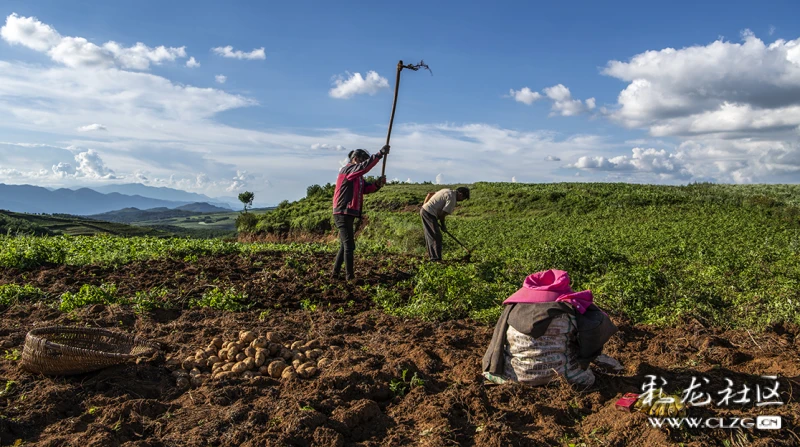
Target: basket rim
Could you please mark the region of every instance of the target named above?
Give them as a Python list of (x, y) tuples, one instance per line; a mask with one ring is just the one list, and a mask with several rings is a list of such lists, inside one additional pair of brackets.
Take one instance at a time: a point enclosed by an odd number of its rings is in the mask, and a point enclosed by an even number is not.
[[(65, 326), (58, 325), (31, 329), (26, 335), (26, 341), (25, 345), (27, 345), (28, 339), (42, 347), (59, 350), (67, 349), (73, 352), (120, 359), (121, 358), (128, 359), (137, 357), (150, 355), (159, 350), (159, 345), (156, 343), (135, 335), (111, 330), (103, 328), (89, 328), (73, 326)], [(49, 340), (45, 337), (48, 334), (62, 333), (64, 332), (70, 333), (101, 334), (119, 338), (128, 338), (136, 345), (147, 347), (146, 351), (136, 354), (130, 354), (110, 352), (94, 349), (81, 348), (67, 345)]]

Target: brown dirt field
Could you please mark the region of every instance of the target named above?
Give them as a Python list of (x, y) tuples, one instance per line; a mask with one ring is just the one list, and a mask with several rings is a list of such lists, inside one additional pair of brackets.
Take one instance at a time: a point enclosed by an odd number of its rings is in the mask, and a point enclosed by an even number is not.
[[(619, 322), (620, 331), (607, 346), (606, 353), (620, 360), (627, 369), (619, 375), (597, 373), (597, 384), (582, 391), (561, 383), (541, 388), (515, 384), (486, 387), (481, 380), (481, 361), (493, 329), (470, 321), (426, 322), (393, 318), (373, 309), (367, 294), (357, 287), (320, 287), (331, 256), (271, 253), (247, 258), (232, 255), (195, 262), (160, 260), (113, 268), (57, 266), (25, 271), (0, 271), (0, 283), (33, 283), (54, 296), (87, 283), (115, 282), (123, 293), (160, 286), (169, 288), (171, 300), (181, 303), (200, 293), (206, 284), (236, 285), (247, 290), (257, 309), (236, 313), (204, 309), (159, 310), (139, 316), (126, 306), (92, 305), (64, 315), (49, 303), (19, 304), (0, 312), (0, 342), (5, 350), (22, 350), (26, 332), (36, 326), (64, 324), (111, 328), (136, 334), (161, 343), (163, 351), (149, 359), (74, 377), (51, 378), (26, 373), (14, 359), (0, 359), (0, 390), (9, 379), (16, 383), (0, 396), (0, 445), (83, 446), (87, 445), (164, 446), (290, 445), (307, 446), (450, 445), (509, 446), (567, 445), (608, 446), (717, 445), (800, 446), (798, 419), (800, 412), (800, 331), (795, 327), (777, 327), (765, 333), (708, 329), (696, 323), (683, 328), (658, 329)], [(266, 377), (209, 381), (197, 388), (180, 389), (167, 366), (167, 358), (183, 358), (206, 346), (215, 334), (233, 338), (243, 329), (279, 333), (286, 341), (315, 339), (330, 348), (333, 364), (313, 379), (278, 380)], [(687, 386), (692, 376), (710, 378), (707, 390), (722, 390), (726, 378), (754, 388), (763, 375), (779, 375), (781, 407), (734, 406), (690, 408), (690, 417), (746, 417), (768, 414), (783, 416), (783, 430), (651, 429), (644, 414), (617, 411), (613, 404), (624, 392), (638, 392), (648, 374), (663, 376), (669, 388)], [(358, 264), (363, 284), (393, 284), (406, 278), (410, 261), (387, 257)], [(402, 396), (393, 394), (389, 384), (406, 370), (425, 381)], [(301, 309), (299, 302), (305, 298), (321, 304), (315, 312)], [(262, 309), (271, 309), (264, 319)]]

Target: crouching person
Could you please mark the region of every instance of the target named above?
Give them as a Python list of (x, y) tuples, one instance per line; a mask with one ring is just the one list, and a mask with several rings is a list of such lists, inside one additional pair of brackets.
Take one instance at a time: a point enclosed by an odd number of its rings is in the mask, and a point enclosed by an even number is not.
[(505, 308), (495, 328), (492, 340), (483, 359), (484, 376), (489, 382), (500, 383), (510, 380), (532, 385), (543, 385), (561, 376), (571, 383), (587, 387), (595, 382), (595, 376), (588, 364), (594, 362), (618, 371), (623, 367), (615, 360), (602, 354), (603, 346), (618, 329), (604, 312), (594, 304), (591, 291), (574, 292), (570, 287), (570, 280), (567, 272), (559, 270), (548, 270), (530, 275), (525, 279), (523, 287), (503, 302)]

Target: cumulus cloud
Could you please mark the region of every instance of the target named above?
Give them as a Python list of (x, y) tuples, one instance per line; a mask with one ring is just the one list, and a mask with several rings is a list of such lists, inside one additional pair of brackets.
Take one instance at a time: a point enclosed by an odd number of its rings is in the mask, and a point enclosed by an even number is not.
[(674, 154), (663, 150), (658, 150), (651, 148), (633, 148), (630, 156), (624, 155), (608, 158), (601, 156), (581, 156), (571, 167), (583, 170), (622, 171), (653, 173), (665, 178), (674, 178), (687, 179), (692, 177), (686, 165), (681, 153)]
[(220, 84), (224, 84), (226, 82), (227, 78), (226, 76), (222, 75), (216, 75), (215, 77), (215, 81)]
[(199, 62), (198, 63), (194, 57), (190, 57), (188, 61), (186, 63), (186, 67), (191, 68), (195, 68), (200, 67), (201, 64)]
[(551, 112), (551, 116), (557, 115), (564, 116), (574, 116), (588, 112), (596, 108), (596, 102), (595, 98), (590, 98), (585, 101), (573, 99), (570, 90), (562, 84), (559, 84), (554, 86), (543, 89), (544, 95), (538, 92), (533, 91), (529, 88), (525, 87), (520, 90), (511, 89), (509, 96), (515, 99), (515, 101), (530, 105), (539, 100), (545, 98), (552, 100)]
[(213, 52), (225, 58), (233, 58), (243, 60), (261, 60), (265, 59), (265, 51), (264, 47), (252, 50), (251, 52), (244, 52), (240, 50), (236, 50), (234, 51), (232, 46), (227, 46), (212, 48)]
[(381, 76), (376, 71), (369, 71), (365, 79), (360, 73), (349, 74), (348, 72), (349, 77), (338, 76), (333, 79), (335, 87), (329, 91), (329, 95), (334, 98), (341, 99), (347, 99), (358, 94), (365, 94), (374, 95), (382, 89), (388, 88), (389, 84), (387, 79)]
[(91, 124), (79, 127), (76, 130), (80, 132), (101, 131), (106, 131), (107, 129), (106, 127), (100, 124), (94, 123), (95, 124)]
[(77, 165), (74, 165), (68, 162), (60, 162), (51, 168), (53, 173), (59, 178), (72, 177), (83, 177), (91, 179), (116, 179), (114, 171), (108, 168), (96, 151), (91, 149), (75, 154), (74, 159)]
[(63, 37), (51, 26), (43, 23), (34, 17), (20, 17), (14, 12), (6, 18), (6, 23), (0, 30), (0, 37), (11, 45), (19, 44), (37, 51), (46, 53), (55, 61), (74, 68), (81, 67), (101, 67), (106, 68), (116, 66), (129, 69), (147, 70), (151, 65), (186, 57), (185, 47), (169, 47), (161, 46), (152, 48), (140, 42), (131, 47), (125, 47), (113, 41), (106, 42), (101, 47), (81, 37)]
[(347, 149), (345, 147), (341, 145), (337, 145), (333, 146), (326, 143), (314, 143), (309, 147), (313, 150), (326, 150), (343, 151)]
[(436, 176), (435, 180), (435, 184), (439, 185), (444, 184), (444, 179), (443, 174), (440, 173)]
[(655, 136), (681, 136), (725, 134), (737, 137), (744, 133), (782, 132), (800, 126), (800, 39), (788, 41), (779, 39), (768, 45), (749, 31), (744, 31), (741, 43), (726, 42), (721, 39), (707, 45), (645, 52), (634, 56), (628, 62), (610, 61), (602, 73), (630, 83), (619, 95), (617, 108), (609, 113), (611, 118), (628, 127), (645, 127)]
[(512, 183), (516, 183), (517, 181), (515, 176), (512, 176), (511, 181)]
[(510, 89), (510, 96), (516, 100), (515, 101), (523, 103), (529, 105), (544, 97), (538, 92), (532, 91), (529, 87), (525, 87), (519, 90)]
[(237, 170), (236, 174), (233, 178), (226, 190), (230, 192), (241, 190), (248, 187), (249, 182), (253, 178), (244, 171), (239, 171)]

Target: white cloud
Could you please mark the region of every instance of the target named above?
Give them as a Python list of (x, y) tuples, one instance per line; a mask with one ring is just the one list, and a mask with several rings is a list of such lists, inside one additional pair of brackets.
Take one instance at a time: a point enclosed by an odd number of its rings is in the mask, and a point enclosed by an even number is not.
[(96, 124), (92, 124), (79, 127), (76, 130), (80, 132), (99, 131), (106, 131), (107, 129), (106, 127), (100, 124), (94, 123)]
[(226, 191), (231, 192), (242, 190), (248, 187), (249, 182), (252, 180), (252, 177), (248, 175), (246, 171), (238, 171), (238, 169)]
[(190, 57), (188, 61), (186, 63), (186, 67), (191, 68), (195, 68), (200, 67), (201, 64), (199, 62), (198, 63), (194, 57)]
[(114, 171), (108, 168), (96, 151), (91, 149), (75, 154), (74, 159), (77, 163), (77, 167), (68, 162), (60, 162), (50, 168), (56, 177), (62, 178), (69, 177), (85, 177), (91, 179), (115, 179)]
[(525, 87), (519, 90), (510, 89), (510, 96), (514, 98), (515, 101), (523, 103), (529, 105), (543, 97), (540, 93), (532, 91), (529, 87)]
[(81, 37), (63, 37), (51, 26), (43, 23), (34, 17), (21, 17), (14, 13), (6, 17), (6, 23), (0, 30), (0, 37), (11, 45), (19, 44), (40, 52), (45, 52), (55, 61), (74, 68), (81, 67), (100, 67), (107, 68), (117, 66), (130, 69), (147, 70), (151, 64), (160, 64), (164, 62), (186, 57), (185, 47), (168, 47), (162, 46), (151, 48), (140, 42), (131, 47), (125, 47), (113, 41), (106, 42), (101, 47)]
[(721, 39), (704, 46), (695, 46), (679, 49), (668, 48), (657, 51), (648, 51), (634, 56), (628, 62), (610, 61), (602, 73), (630, 83), (619, 95), (617, 109), (610, 113), (611, 118), (628, 127), (645, 127), (656, 136), (678, 136), (723, 134), (734, 135), (744, 133), (782, 132), (800, 127), (800, 39), (789, 41), (779, 39), (767, 45), (750, 31), (744, 31), (741, 43), (726, 42)]
[(631, 156), (624, 155), (608, 158), (601, 156), (581, 156), (574, 165), (567, 166), (585, 170), (624, 171), (653, 173), (664, 178), (690, 179), (692, 176), (688, 169), (681, 153), (670, 154), (664, 150), (633, 148)]
[(226, 82), (227, 78), (226, 76), (222, 75), (216, 75), (215, 77), (215, 81), (220, 84), (224, 84)]
[(226, 58), (233, 58), (243, 60), (261, 60), (265, 59), (265, 51), (264, 47), (252, 50), (251, 52), (244, 52), (240, 50), (236, 50), (234, 51), (232, 46), (227, 46), (221, 47), (212, 48), (213, 52)]
[(326, 150), (343, 151), (347, 149), (345, 147), (341, 145), (337, 145), (333, 146), (326, 143), (321, 144), (319, 143), (314, 143), (309, 147), (313, 150)]
[(517, 181), (515, 176), (512, 176), (511, 181), (512, 183), (516, 183)]
[(576, 99), (572, 99), (570, 90), (562, 84), (543, 89), (545, 95), (553, 101), (551, 115), (572, 116), (579, 115), (595, 108), (595, 98), (589, 98), (585, 103)]
[(6, 24), (0, 30), (0, 37), (11, 45), (19, 44), (43, 53), (56, 46), (61, 40), (61, 36), (51, 27), (39, 21), (34, 17), (20, 17), (15, 13), (13, 13), (6, 18)]
[(340, 76), (334, 78), (335, 87), (329, 91), (329, 95), (334, 98), (343, 99), (347, 99), (358, 94), (365, 94), (374, 95), (382, 89), (389, 87), (388, 80), (374, 71), (369, 71), (364, 79), (360, 73), (351, 74), (347, 73), (350, 77), (346, 79)]
[(436, 176), (435, 180), (435, 184), (439, 185), (444, 184), (444, 179), (443, 174), (440, 173)]

